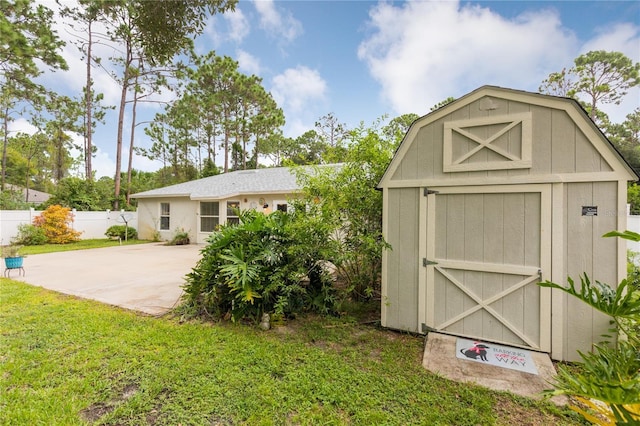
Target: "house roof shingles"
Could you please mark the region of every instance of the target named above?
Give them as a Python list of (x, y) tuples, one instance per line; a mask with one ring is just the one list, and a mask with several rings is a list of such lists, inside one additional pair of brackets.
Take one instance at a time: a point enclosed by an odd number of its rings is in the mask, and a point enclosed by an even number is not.
[[(235, 171), (169, 186), (133, 194), (132, 198), (184, 197), (190, 197), (190, 199), (222, 199), (238, 195), (268, 193), (290, 193), (300, 190), (294, 169), (286, 167), (279, 167), (275, 168), (267, 168)], [(316, 167), (325, 167), (332, 166), (336, 169), (337, 165), (315, 166)]]

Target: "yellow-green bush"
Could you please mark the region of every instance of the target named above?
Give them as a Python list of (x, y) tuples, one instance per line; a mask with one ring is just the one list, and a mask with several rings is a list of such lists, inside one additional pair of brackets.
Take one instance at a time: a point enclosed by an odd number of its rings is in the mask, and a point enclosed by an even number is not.
[(34, 225), (43, 229), (49, 243), (58, 244), (64, 244), (79, 241), (81, 232), (77, 231), (72, 228), (73, 216), (70, 209), (59, 205), (51, 205), (32, 221)]

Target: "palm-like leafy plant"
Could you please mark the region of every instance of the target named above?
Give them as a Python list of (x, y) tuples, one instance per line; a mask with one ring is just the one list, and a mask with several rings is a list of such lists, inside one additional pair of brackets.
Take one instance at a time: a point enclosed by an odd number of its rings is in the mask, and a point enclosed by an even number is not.
[(311, 249), (314, 237), (327, 239), (326, 235), (311, 236), (308, 229), (302, 232), (293, 219), (293, 215), (277, 211), (268, 216), (252, 210), (239, 212), (240, 224), (223, 226), (210, 237), (209, 244), (201, 251), (202, 257), (187, 278), (185, 285), (185, 306), (197, 312), (206, 312), (219, 319), (228, 315), (234, 320), (245, 318), (256, 320), (264, 313), (286, 314), (304, 309), (326, 312), (333, 309), (332, 284), (322, 269), (320, 253)]
[[(627, 280), (623, 280), (616, 289), (598, 281), (592, 282), (585, 273), (581, 277), (581, 285), (579, 290), (572, 279), (568, 278), (569, 286), (565, 287), (549, 281), (539, 283), (540, 286), (554, 288), (565, 292), (579, 299), (612, 318), (620, 334), (614, 346), (602, 344), (594, 345), (594, 351), (589, 353), (578, 352), (583, 360), (582, 370), (577, 372), (561, 366), (554, 384), (555, 389), (547, 392), (549, 396), (560, 394), (570, 395), (589, 408), (584, 409), (574, 405), (570, 407), (584, 416), (585, 419), (597, 424), (609, 425), (620, 424), (640, 424), (640, 339), (637, 333), (637, 325), (640, 321), (640, 292), (632, 287)], [(640, 242), (640, 234), (629, 231), (621, 232), (614, 231), (603, 235), (607, 237), (615, 236)]]

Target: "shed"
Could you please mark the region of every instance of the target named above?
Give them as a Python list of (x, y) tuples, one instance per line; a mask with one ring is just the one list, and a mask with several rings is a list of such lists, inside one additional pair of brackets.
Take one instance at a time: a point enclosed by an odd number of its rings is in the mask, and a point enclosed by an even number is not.
[(378, 185), (383, 192), (383, 232), (392, 249), (383, 254), (381, 323), (385, 327), (419, 333), (433, 331), (545, 352), (558, 360), (578, 360), (577, 350), (589, 351), (610, 326), (607, 317), (561, 292), (536, 285), (543, 279), (565, 284), (570, 276), (579, 284), (581, 274), (614, 286), (626, 276), (626, 242), (616, 238), (602, 238), (603, 233), (626, 228), (626, 183), (639, 178), (575, 100), (491, 86), (484, 86), (413, 122)]

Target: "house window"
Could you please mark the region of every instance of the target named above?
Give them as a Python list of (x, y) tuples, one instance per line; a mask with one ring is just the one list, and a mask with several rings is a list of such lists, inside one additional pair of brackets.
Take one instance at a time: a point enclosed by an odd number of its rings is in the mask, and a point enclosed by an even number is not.
[(239, 224), (239, 219), (238, 214), (240, 207), (240, 202), (238, 201), (227, 201), (227, 224)]
[(288, 207), (286, 203), (277, 203), (276, 206), (276, 210), (286, 213)]
[(200, 202), (200, 232), (214, 232), (219, 224), (219, 202)]
[(160, 230), (169, 230), (170, 228), (170, 203), (160, 203)]

